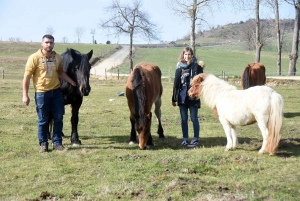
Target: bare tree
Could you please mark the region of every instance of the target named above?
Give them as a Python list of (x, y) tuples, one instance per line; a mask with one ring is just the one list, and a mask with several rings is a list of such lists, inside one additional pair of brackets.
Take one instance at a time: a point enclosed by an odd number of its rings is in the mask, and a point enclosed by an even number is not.
[(274, 11), (275, 16), (275, 20), (276, 34), (277, 40), (276, 44), (277, 48), (277, 75), (281, 75), (281, 58), (282, 46), (281, 33), (280, 26), (279, 9), (279, 0), (265, 0), (267, 5), (271, 7)]
[(260, 19), (259, 12), (260, 0), (255, 0), (255, 5), (253, 5), (254, 1), (250, 0), (231, 0), (232, 4), (236, 11), (237, 10), (249, 10), (249, 7), (251, 11), (252, 9), (250, 8), (255, 8), (255, 44), (256, 48), (255, 55), (255, 62), (260, 62), (260, 56), (261, 50), (264, 44), (263, 43), (261, 39), (261, 32)]
[(64, 43), (68, 43), (68, 38), (64, 36), (65, 37), (63, 37), (61, 42)]
[(295, 14), (294, 29), (292, 45), (292, 49), (289, 55), (289, 60), (290, 60), (288, 72), (288, 75), (296, 75), (296, 64), (298, 57), (298, 53), (299, 35), (299, 31), (300, 13), (300, 0), (284, 0), (288, 3), (294, 6), (295, 8)]
[(77, 42), (80, 43), (81, 38), (85, 31), (86, 30), (82, 27), (78, 27), (75, 29), (75, 33), (77, 37)]
[(245, 39), (246, 45), (248, 50), (253, 50), (255, 45), (253, 42), (254, 41), (255, 31), (254, 33), (255, 27), (255, 23), (253, 19), (251, 21), (251, 19), (249, 20), (242, 25), (241, 34), (242, 38), (243, 38), (244, 41)]
[(48, 34), (53, 35), (55, 31), (53, 27), (52, 26), (48, 26), (46, 30), (46, 34)]
[(95, 44), (94, 35), (96, 34), (96, 30), (95, 29), (91, 29), (90, 34), (92, 34), (92, 44)]
[(132, 58), (133, 52), (132, 53), (133, 41), (133, 36), (139, 36), (143, 38), (147, 38), (149, 40), (159, 40), (159, 33), (157, 29), (156, 25), (151, 22), (149, 16), (146, 12), (141, 9), (142, 5), (142, 0), (137, 0), (133, 1), (131, 6), (127, 5), (121, 5), (119, 0), (113, 0), (111, 5), (107, 8), (107, 12), (113, 13), (111, 18), (102, 21), (98, 26), (107, 29), (112, 29), (115, 31), (113, 34), (118, 36), (124, 34), (129, 35), (130, 39), (130, 51), (129, 55), (130, 61), (130, 72), (133, 68), (133, 62)]
[(22, 40), (18, 37), (14, 38), (15, 37), (10, 37), (9, 40), (11, 42), (20, 42)]
[(260, 62), (260, 58), (261, 50), (264, 44), (263, 43), (261, 40), (260, 29), (260, 23), (259, 10), (260, 0), (256, 0), (256, 4), (255, 9), (256, 16), (255, 20), (256, 24), (256, 33), (255, 37), (256, 45), (256, 53), (255, 62)]
[(195, 40), (196, 36), (196, 26), (201, 24), (203, 22), (207, 23), (205, 19), (204, 18), (204, 14), (205, 10), (209, 9), (212, 3), (215, 2), (220, 2), (217, 0), (166, 0), (168, 6), (171, 10), (175, 11), (176, 14), (180, 14), (183, 18), (184, 19), (188, 18), (191, 22), (190, 37), (190, 46), (193, 48), (195, 56), (196, 54), (196, 44)]

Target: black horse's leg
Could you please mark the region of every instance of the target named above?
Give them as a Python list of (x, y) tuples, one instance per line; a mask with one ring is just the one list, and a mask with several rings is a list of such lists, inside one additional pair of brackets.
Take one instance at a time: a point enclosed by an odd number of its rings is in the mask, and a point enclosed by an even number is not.
[(48, 140), (52, 140), (53, 138), (53, 122), (52, 113), (50, 110), (49, 115), (48, 121), (49, 125)]
[(82, 97), (75, 100), (78, 102), (71, 104), (72, 108), (72, 112), (71, 123), (72, 127), (71, 136), (71, 144), (74, 145), (81, 145), (81, 141), (79, 140), (78, 131), (79, 112), (80, 107), (82, 103), (82, 99), (83, 99)]
[(131, 126), (131, 130), (129, 144), (135, 144), (137, 143), (137, 139), (135, 127), (135, 122), (136, 122), (134, 118), (135, 117), (130, 117)]

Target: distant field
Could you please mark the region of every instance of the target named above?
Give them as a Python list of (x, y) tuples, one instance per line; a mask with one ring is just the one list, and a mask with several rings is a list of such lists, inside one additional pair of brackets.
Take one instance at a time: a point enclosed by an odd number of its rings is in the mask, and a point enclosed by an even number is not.
[[(252, 51), (248, 51), (242, 50), (236, 45), (229, 45), (217, 46), (209, 46), (197, 47), (196, 53), (198, 60), (203, 60), (206, 65), (204, 71), (208, 73), (212, 73), (216, 75), (222, 75), (223, 70), (227, 76), (240, 76), (243, 70), (249, 62), (254, 62), (255, 57), (255, 53)], [(172, 77), (175, 71), (176, 65), (178, 61), (179, 55), (183, 48), (182, 47), (164, 48), (138, 48), (137, 46), (134, 56), (134, 65), (141, 61), (151, 62), (155, 62), (162, 70), (164, 76), (168, 76), (170, 72)], [(265, 66), (267, 75), (277, 75), (277, 57), (276, 52), (262, 51), (261, 56), (261, 61)], [(289, 61), (287, 55), (283, 54), (282, 59), (282, 75), (287, 75)], [(120, 66), (120, 73), (128, 73), (129, 63), (127, 60), (123, 65)]]
[[(211, 110), (203, 104), (199, 112), (200, 128), (200, 148), (186, 149), (180, 146), (182, 137), (180, 126), (181, 121), (178, 107), (171, 106), (171, 100), (173, 83), (166, 79), (162, 80), (164, 91), (162, 97), (162, 123), (166, 137), (166, 142), (159, 142), (156, 132), (157, 126), (156, 120), (153, 116), (152, 131), (155, 148), (151, 150), (138, 150), (138, 145), (128, 146), (130, 129), (129, 114), (125, 97), (116, 94), (125, 90), (126, 76), (119, 79), (100, 80), (91, 75), (91, 94), (84, 98), (79, 117), (79, 135), (83, 145), (79, 147), (71, 147), (70, 142), (70, 115), (71, 111), (70, 106), (66, 106), (66, 113), (64, 117), (64, 132), (66, 136), (63, 142), (70, 149), (65, 152), (38, 153), (39, 148), (37, 140), (36, 127), (37, 120), (33, 96), (34, 92), (31, 84), (29, 94), (31, 102), (29, 106), (22, 105), (22, 89), (21, 85), (24, 72), (24, 66), (28, 55), (36, 51), (39, 45), (23, 44), (11, 44), (4, 49), (0, 42), (0, 70), (4, 69), (7, 74), (4, 79), (0, 78), (0, 197), (2, 201), (47, 200), (103, 200), (107, 201), (122, 200), (176, 201), (187, 200), (227, 201), (298, 200), (300, 195), (299, 171), (300, 141), (299, 135), (300, 121), (300, 104), (299, 99), (300, 81), (273, 80), (269, 78), (267, 84), (283, 96), (285, 104), (284, 109), (284, 121), (278, 155), (258, 154), (263, 139), (256, 124), (238, 128), (240, 144), (235, 151), (224, 152), (226, 139), (222, 126)], [(134, 61), (152, 61), (166, 68), (165, 75), (169, 68), (175, 68), (177, 58), (181, 48), (164, 49), (136, 49)], [(229, 60), (226, 55), (234, 56), (233, 52), (226, 52), (209, 48), (198, 51), (207, 63), (207, 70), (218, 67), (214, 63), (223, 63), (215, 57), (222, 58), (223, 62)], [(101, 45), (83, 45), (75, 47), (81, 50), (93, 49), (100, 52)], [(240, 87), (239, 79), (230, 79), (231, 83)], [(66, 48), (57, 43), (56, 47), (58, 52)], [(237, 71), (230, 65), (226, 64), (228, 71)], [(191, 121), (189, 131), (191, 138), (192, 128)]]

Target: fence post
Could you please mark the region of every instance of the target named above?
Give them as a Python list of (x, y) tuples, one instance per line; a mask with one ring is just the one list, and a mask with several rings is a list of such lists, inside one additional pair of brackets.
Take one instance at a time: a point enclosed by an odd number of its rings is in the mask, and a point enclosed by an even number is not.
[(4, 70), (2, 70), (2, 79), (4, 79), (5, 75), (4, 74)]
[(118, 81), (119, 79), (119, 69), (118, 67), (117, 71)]
[(105, 68), (105, 78), (107, 81), (107, 73)]

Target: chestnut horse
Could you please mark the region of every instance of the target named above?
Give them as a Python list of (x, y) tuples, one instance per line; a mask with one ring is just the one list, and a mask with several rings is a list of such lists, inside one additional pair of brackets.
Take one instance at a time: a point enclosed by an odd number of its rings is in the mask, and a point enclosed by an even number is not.
[(266, 82), (265, 68), (263, 64), (261, 63), (249, 63), (245, 68), (242, 74), (242, 85), (243, 89), (246, 89), (253, 86), (264, 85)]
[(161, 123), (161, 99), (163, 88), (161, 82), (161, 72), (158, 66), (152, 63), (147, 63), (143, 62), (136, 65), (128, 78), (126, 86), (126, 93), (127, 101), (130, 112), (131, 131), (129, 144), (133, 144), (137, 142), (136, 131), (138, 132), (139, 138), (139, 148), (142, 149), (150, 148), (154, 145), (152, 140), (151, 131), (151, 121), (152, 117), (151, 108), (154, 103), (155, 105), (155, 109), (154, 111), (158, 121), (158, 128), (157, 132), (159, 135), (159, 139), (165, 138), (163, 129)]
[(269, 87), (267, 86), (255, 86), (245, 90), (238, 90), (235, 86), (231, 85), (211, 74), (201, 74), (194, 77), (192, 81), (192, 86), (188, 92), (190, 97), (197, 98), (202, 96), (205, 103), (212, 109), (214, 109), (225, 132), (227, 139), (227, 143), (225, 151), (232, 149), (235, 149), (238, 143), (237, 138), (237, 131), (236, 126), (242, 126), (251, 124), (257, 122), (263, 137), (263, 142), (259, 153), (269, 152), (271, 154), (275, 154), (278, 148), (280, 139), (280, 133), (283, 121), (283, 101), (282, 96)]

